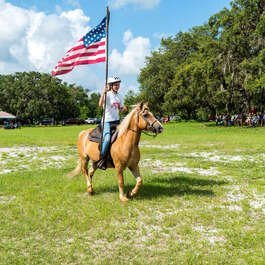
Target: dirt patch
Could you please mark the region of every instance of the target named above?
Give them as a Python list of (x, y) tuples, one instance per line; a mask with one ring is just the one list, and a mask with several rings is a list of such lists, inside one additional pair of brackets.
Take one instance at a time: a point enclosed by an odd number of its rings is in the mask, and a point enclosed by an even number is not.
[(0, 204), (6, 204), (10, 203), (16, 199), (16, 196), (0, 196)]
[(197, 168), (193, 168), (185, 167), (186, 163), (180, 163), (176, 162), (174, 163), (170, 162), (168, 163), (160, 160), (144, 159), (141, 163), (140, 161), (140, 166), (146, 167), (150, 167), (153, 173), (166, 172), (172, 173), (175, 172), (181, 172), (189, 174), (193, 174), (196, 173), (200, 175), (209, 176), (215, 176), (221, 173), (213, 167), (212, 167), (208, 169)]
[(218, 233), (222, 232), (221, 231), (220, 229), (211, 229), (207, 227), (201, 226), (195, 226), (194, 225), (193, 230), (199, 233), (203, 239), (204, 239), (208, 240), (210, 244), (215, 244), (219, 242), (223, 242), (222, 243), (226, 241), (224, 237), (223, 236), (219, 236)]
[[(50, 147), (46, 147), (26, 146), (23, 147), (0, 148), (0, 174), (6, 174), (22, 170), (29, 170), (37, 167), (41, 169), (45, 169), (55, 167), (62, 167), (67, 159), (68, 159), (73, 155), (69, 155), (73, 148), (64, 149), (54, 146)], [(67, 153), (67, 155), (63, 154)]]
[(180, 145), (179, 144), (163, 145), (152, 145), (143, 143), (139, 145), (141, 146), (140, 147), (150, 148), (163, 149), (178, 149)]

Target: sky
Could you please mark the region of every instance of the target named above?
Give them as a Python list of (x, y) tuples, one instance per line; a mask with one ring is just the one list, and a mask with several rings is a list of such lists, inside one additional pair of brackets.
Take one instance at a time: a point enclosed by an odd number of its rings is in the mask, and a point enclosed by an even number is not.
[[(130, 90), (138, 92), (139, 86), (137, 79), (141, 68), (145, 67), (145, 58), (160, 47), (160, 42), (163, 37), (175, 36), (179, 31), (188, 32), (192, 27), (202, 25), (208, 21), (209, 17), (225, 8), (230, 8), (230, 0), (92, 0), (0, 0), (0, 74), (11, 74), (15, 72), (30, 71), (36, 71), (44, 73), (51, 73), (56, 64), (75, 43), (92, 28), (98, 25), (106, 14), (106, 7), (109, 6), (110, 10), (109, 41), (109, 76), (119, 76), (122, 80), (120, 92), (124, 95)], [(96, 64), (76, 66), (72, 72), (57, 77), (70, 84), (80, 85), (92, 92), (101, 92), (105, 82), (105, 62)]]

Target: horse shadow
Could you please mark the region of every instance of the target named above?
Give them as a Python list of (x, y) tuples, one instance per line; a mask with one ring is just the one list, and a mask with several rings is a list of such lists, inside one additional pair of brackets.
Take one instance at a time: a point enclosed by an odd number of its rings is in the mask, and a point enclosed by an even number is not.
[(182, 184), (187, 184), (191, 186), (206, 186), (223, 185), (228, 184), (228, 182), (223, 180), (208, 179), (196, 178), (182, 176), (178, 176), (177, 173), (174, 177), (162, 178), (158, 177), (152, 178), (152, 182), (156, 183), (160, 183), (175, 184), (173, 183)]
[[(167, 178), (163, 178), (155, 177), (145, 183), (143, 179), (143, 184), (140, 189), (136, 196), (137, 199), (141, 200), (145, 199), (150, 200), (161, 197), (170, 197), (177, 196), (182, 197), (187, 195), (198, 196), (215, 197), (215, 194), (212, 189), (214, 185), (225, 185), (229, 183), (225, 181), (220, 181), (212, 179), (206, 179), (196, 178), (181, 176), (176, 175), (172, 177)], [(104, 186), (106, 187), (98, 189), (98, 193), (111, 192), (118, 192), (118, 189), (115, 187), (108, 187)], [(135, 186), (130, 184), (125, 186), (125, 192), (133, 189)]]

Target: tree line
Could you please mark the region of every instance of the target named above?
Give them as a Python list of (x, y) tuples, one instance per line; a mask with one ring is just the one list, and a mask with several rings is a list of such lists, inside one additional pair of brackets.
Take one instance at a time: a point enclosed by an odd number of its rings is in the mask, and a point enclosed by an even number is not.
[(152, 52), (151, 56), (146, 58), (146, 66), (142, 68), (138, 78), (140, 84), (139, 93), (131, 91), (126, 95), (125, 102), (129, 104), (134, 104), (139, 101), (148, 101), (151, 108), (157, 115), (180, 115), (186, 118), (198, 118), (205, 114), (215, 114), (219, 112), (240, 113), (246, 113), (253, 107), (261, 111), (265, 111), (265, 0), (236, 0), (230, 3), (231, 9), (225, 8), (218, 13), (211, 16), (206, 24), (194, 27), (188, 32), (179, 32), (174, 36), (162, 39), (159, 50)]
[[(148, 101), (151, 109), (157, 116), (172, 115), (179, 115), (188, 119), (202, 117), (209, 114), (214, 115), (218, 113), (247, 113), (253, 106), (259, 111), (265, 111), (265, 0), (233, 0), (230, 9), (225, 8), (218, 13), (211, 16), (205, 25), (193, 27), (189, 32), (179, 32), (174, 36), (162, 39), (159, 49), (152, 52), (150, 57), (146, 57), (146, 65), (141, 69), (138, 79), (140, 85), (139, 92), (129, 91), (125, 97), (125, 105), (133, 105), (141, 101)], [(6, 111), (15, 115), (20, 119), (29, 119), (33, 122), (46, 117), (52, 117), (56, 120), (61, 120), (71, 117), (77, 117), (83, 119), (90, 117), (100, 117), (102, 112), (98, 105), (100, 94), (94, 92), (88, 97), (88, 90), (74, 84), (69, 84), (49, 74), (34, 72), (20, 72), (8, 75), (0, 75), (0, 110)]]
[(51, 117), (58, 121), (71, 117), (83, 119), (90, 117), (101, 117), (101, 110), (98, 105), (100, 94), (96, 93), (93, 93), (88, 96), (89, 90), (85, 89), (81, 86), (77, 86), (73, 84), (68, 84), (57, 78), (45, 73), (33, 72), (19, 72), (9, 75), (0, 75), (0, 110), (2, 110), (14, 114), (19, 119), (30, 119), (31, 123), (47, 117)]

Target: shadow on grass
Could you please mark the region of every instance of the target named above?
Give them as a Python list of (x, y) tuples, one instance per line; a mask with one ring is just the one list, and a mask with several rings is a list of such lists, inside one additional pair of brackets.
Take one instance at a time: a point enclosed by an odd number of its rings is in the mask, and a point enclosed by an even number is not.
[(224, 185), (228, 184), (228, 182), (223, 180), (220, 181), (212, 179), (205, 179), (188, 177), (180, 176), (175, 176), (173, 177), (164, 178), (158, 177), (152, 178), (152, 182), (156, 183), (160, 183), (175, 184), (173, 183), (182, 184), (187, 184), (191, 186), (209, 186), (220, 185)]
[[(217, 185), (223, 185), (228, 184), (228, 182), (222, 181), (218, 181), (210, 179), (201, 179), (195, 178), (174, 176), (166, 179), (157, 177), (151, 179), (151, 184), (150, 181), (146, 183), (143, 180), (143, 184), (136, 197), (139, 199), (148, 199), (150, 200), (156, 198), (163, 197), (184, 196), (188, 195), (201, 196), (214, 197), (215, 195), (211, 188), (212, 186)], [(112, 186), (98, 187), (95, 194), (100, 194), (106, 192), (114, 193), (118, 192), (118, 184), (116, 187)], [(125, 185), (125, 191), (131, 190), (135, 187), (132, 185)], [(205, 186), (211, 186), (207, 189), (205, 189)]]
[[(136, 196), (136, 198), (141, 199), (147, 199), (151, 200), (152, 199), (162, 197), (168, 197), (179, 196), (181, 197), (187, 195), (203, 196), (214, 197), (215, 195), (213, 191), (209, 189), (199, 189), (195, 188), (195, 189), (189, 186), (183, 186), (183, 185), (167, 187), (161, 185), (149, 184), (143, 184), (141, 188)], [(118, 186), (117, 188), (109, 187), (105, 187), (103, 188), (99, 188), (95, 190), (95, 195), (98, 195), (106, 192), (111, 193), (118, 193)], [(131, 190), (135, 187), (132, 185), (126, 185), (125, 188), (125, 193), (127, 193), (127, 191)]]
[(183, 185), (166, 187), (164, 186), (154, 185), (146, 184), (148, 185), (143, 185), (137, 196), (137, 198), (142, 199), (151, 199), (149, 200), (159, 197), (169, 197), (178, 196), (180, 197), (188, 195), (201, 196), (214, 197), (215, 195), (213, 191), (209, 189), (199, 189), (195, 188), (195, 189), (189, 186)]
[(203, 123), (203, 125), (201, 126), (206, 127), (210, 127), (221, 128), (225, 126), (222, 125), (218, 125), (217, 127), (215, 123)]

